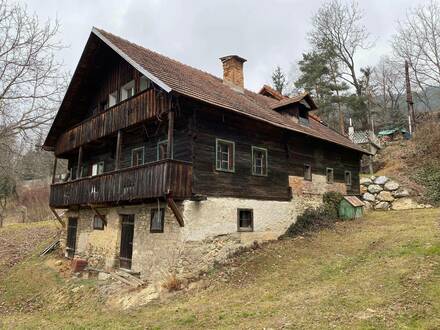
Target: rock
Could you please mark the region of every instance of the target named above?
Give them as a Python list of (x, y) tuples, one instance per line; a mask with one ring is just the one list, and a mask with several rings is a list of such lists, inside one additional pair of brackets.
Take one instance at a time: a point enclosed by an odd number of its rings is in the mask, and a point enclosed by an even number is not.
[(101, 281), (105, 281), (109, 279), (110, 278), (110, 274), (105, 272), (99, 272), (98, 275), (98, 280)]
[(381, 176), (377, 177), (374, 181), (374, 184), (379, 185), (384, 185), (388, 180), (389, 182), (389, 178), (385, 176)]
[(391, 181), (386, 182), (384, 185), (384, 189), (388, 191), (394, 191), (398, 189), (399, 189), (400, 186), (399, 183), (389, 180)]
[(387, 202), (383, 201), (375, 205), (375, 209), (378, 210), (388, 210), (390, 206), (391, 205)]
[(374, 182), (375, 178), (376, 180), (376, 175), (375, 177), (374, 175), (370, 177), (370, 180)]
[(366, 206), (364, 206), (366, 210), (371, 210), (373, 207), (372, 203), (371, 203), (368, 201), (364, 201), (364, 205)]
[(392, 192), (386, 191), (381, 191), (376, 197), (379, 201), (390, 202), (391, 202), (395, 199), (394, 198), (391, 193)]
[(375, 196), (373, 194), (366, 192), (368, 193), (363, 194), (362, 199), (365, 201), (371, 202), (375, 202)]
[(396, 199), (392, 204), (392, 209), (395, 210), (404, 210), (415, 209), (419, 207), (419, 204), (410, 198), (406, 197), (398, 199)]
[(383, 188), (381, 186), (374, 184), (368, 186), (368, 192), (374, 194), (375, 194), (383, 190)]
[(395, 198), (409, 197), (408, 196), (410, 195), (408, 191), (409, 190), (404, 189), (400, 189), (396, 191), (395, 191), (392, 193)]
[(360, 184), (366, 186), (367, 186), (373, 183), (373, 181), (369, 178), (362, 177), (361, 179), (360, 177)]
[(61, 266), (62, 265), (62, 261), (61, 260), (57, 260), (55, 263), (56, 266)]
[(368, 190), (366, 186), (362, 185), (360, 185), (360, 193), (363, 194), (368, 192)]

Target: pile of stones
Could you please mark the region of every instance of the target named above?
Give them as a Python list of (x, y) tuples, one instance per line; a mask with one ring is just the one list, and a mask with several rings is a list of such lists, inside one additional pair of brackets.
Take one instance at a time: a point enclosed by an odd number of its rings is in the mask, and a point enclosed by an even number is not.
[(433, 206), (427, 204), (419, 204), (410, 197), (410, 192), (404, 188), (397, 182), (385, 176), (372, 176), (372, 177), (360, 179), (362, 197), (367, 209), (384, 210), (401, 210), (421, 208), (429, 208)]

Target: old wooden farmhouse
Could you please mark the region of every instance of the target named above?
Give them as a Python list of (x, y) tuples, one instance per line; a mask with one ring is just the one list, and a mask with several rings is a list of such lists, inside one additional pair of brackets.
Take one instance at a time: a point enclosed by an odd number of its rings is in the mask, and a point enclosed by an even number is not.
[(86, 258), (93, 266), (122, 268), (141, 273), (142, 278), (155, 280), (170, 272), (188, 274), (203, 270), (211, 263), (228, 255), (239, 246), (277, 238), (307, 206), (320, 204), (324, 191), (336, 190), (348, 195), (358, 195), (360, 158), (365, 151), (328, 127), (310, 112), (317, 108), (308, 93), (287, 98), (265, 85), (258, 94), (244, 88), (243, 58), (233, 55), (220, 58), (224, 73), (222, 79), (159, 54), (99, 29), (93, 28), (63, 101), (44, 144), (45, 149), (53, 152), (57, 158), (68, 160), (69, 172), (51, 185), (50, 206), (54, 209), (68, 209), (65, 214), (67, 226), (63, 244), (67, 256)]

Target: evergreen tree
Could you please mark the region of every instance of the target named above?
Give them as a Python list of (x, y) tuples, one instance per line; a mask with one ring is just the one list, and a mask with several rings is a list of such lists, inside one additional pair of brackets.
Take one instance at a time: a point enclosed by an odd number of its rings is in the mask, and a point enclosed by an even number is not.
[(283, 94), (283, 92), (287, 84), (287, 80), (285, 75), (279, 66), (277, 66), (274, 70), (272, 74), (272, 84), (273, 88), (279, 92), (279, 93)]

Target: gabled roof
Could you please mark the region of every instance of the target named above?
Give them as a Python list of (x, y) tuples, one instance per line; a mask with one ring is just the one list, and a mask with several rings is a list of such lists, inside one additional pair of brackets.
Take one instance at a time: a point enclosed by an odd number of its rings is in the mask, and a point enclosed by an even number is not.
[(279, 101), (278, 104), (274, 104), (271, 109), (278, 109), (287, 105), (300, 102), (304, 99), (309, 105), (311, 110), (315, 110), (318, 109), (315, 103), (312, 98), (308, 92), (304, 92), (287, 98)]
[(265, 84), (260, 90), (258, 93), (259, 94), (267, 96), (279, 101), (285, 98), (289, 98), (276, 90), (269, 86)]
[[(311, 99), (309, 95), (305, 94), (294, 98), (290, 98), (279, 101), (272, 98), (255, 93), (245, 89), (243, 93), (237, 92), (224, 83), (222, 79), (164, 56), (100, 29), (94, 28), (90, 34), (97, 37), (117, 53), (135, 68), (166, 91), (182, 95), (211, 104), (224, 109), (230, 110), (267, 123), (286, 129), (338, 144), (345, 147), (366, 153), (362, 148), (354, 144), (350, 140), (327, 127), (315, 118), (311, 117), (309, 126), (303, 126), (284, 116), (273, 109), (292, 103), (298, 102), (307, 97)], [(56, 125), (60, 125), (60, 112), (64, 111), (65, 99), (62, 104), (44, 145), (51, 147), (55, 140), (53, 129)], [(84, 54), (88, 54), (87, 44), (79, 63), (81, 64)], [(75, 80), (76, 70), (71, 83)], [(70, 84), (66, 94), (69, 94)]]

